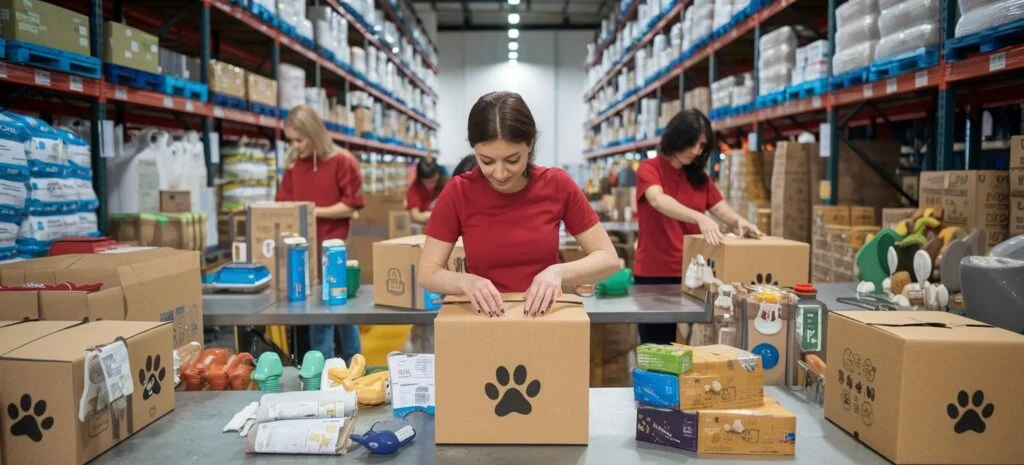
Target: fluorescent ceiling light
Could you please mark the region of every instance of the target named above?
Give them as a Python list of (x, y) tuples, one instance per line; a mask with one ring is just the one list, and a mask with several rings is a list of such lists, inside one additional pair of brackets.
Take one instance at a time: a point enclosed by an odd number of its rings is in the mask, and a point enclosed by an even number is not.
[(514, 6), (519, 5), (521, 0), (508, 0), (508, 4)]
[(511, 39), (518, 39), (520, 35), (520, 30), (516, 28), (513, 28), (508, 30), (508, 38)]
[(513, 51), (517, 51), (519, 49), (519, 45), (518, 42), (512, 41), (508, 43), (508, 46), (509, 50)]
[(519, 23), (520, 21), (520, 15), (517, 13), (510, 13), (507, 18), (508, 18), (508, 23), (514, 25)]
[(517, 60), (518, 58), (518, 52), (514, 51), (510, 51), (508, 54), (509, 61), (510, 60)]

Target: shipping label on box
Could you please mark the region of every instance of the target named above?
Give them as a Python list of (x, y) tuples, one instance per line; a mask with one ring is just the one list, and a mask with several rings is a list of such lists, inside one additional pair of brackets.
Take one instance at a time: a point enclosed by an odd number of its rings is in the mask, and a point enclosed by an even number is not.
[(1024, 168), (1015, 168), (1010, 170), (1009, 179), (1010, 186), (1009, 188), (1011, 197), (1024, 197)]
[[(14, 464), (84, 464), (172, 410), (174, 406), (172, 327), (167, 323), (112, 321), (100, 321), (69, 327), (21, 346), (0, 359), (0, 400), (5, 404), (28, 403), (41, 428), (26, 431), (23, 419), (2, 415), (2, 435), (4, 462)], [(101, 357), (106, 372), (115, 373), (122, 391), (127, 393), (125, 402), (105, 405), (98, 396), (85, 402), (84, 423), (78, 420), (80, 399), (89, 380), (83, 379), (86, 369), (99, 369)], [(93, 358), (95, 365), (84, 366), (91, 349), (100, 349), (100, 356)]]
[(938, 463), (967, 464), (1014, 463), (1024, 456), (1024, 443), (1016, 421), (1024, 415), (1024, 385), (1013, 380), (1024, 379), (1024, 336), (949, 313), (911, 311), (889, 312), (855, 311), (830, 313), (826, 341), (831, 358), (828, 367), (825, 401), (825, 417), (896, 464)]
[(1019, 168), (1024, 169), (1024, 136), (1012, 136), (1010, 143), (1010, 160), (1009, 165), (1011, 169)]
[[(374, 304), (422, 310), (436, 310), (441, 307), (443, 296), (422, 289), (417, 282), (420, 258), (426, 238), (423, 234), (382, 241), (373, 244), (373, 262)], [(447, 270), (463, 273), (467, 271), (464, 249), (460, 239), (455, 245), (449, 258)]]
[(465, 297), (448, 297), (435, 321), (436, 385), (436, 405), (435, 434), (437, 444), (587, 444), (589, 439), (589, 378), (590, 322), (580, 298), (567, 294), (559, 298), (544, 316), (530, 317), (523, 315), (523, 294), (504, 294), (505, 313), (494, 319), (477, 313)]
[[(809, 277), (810, 245), (804, 242), (799, 242), (773, 237), (764, 237), (759, 239), (727, 238), (719, 246), (709, 246), (702, 235), (684, 236), (684, 254), (682, 268), (685, 271), (698, 254), (703, 255), (710, 265), (716, 278), (724, 283), (763, 284), (782, 286), (790, 286), (807, 281)], [(704, 299), (706, 292), (705, 286), (690, 290), (684, 283), (683, 289), (695, 297)]]

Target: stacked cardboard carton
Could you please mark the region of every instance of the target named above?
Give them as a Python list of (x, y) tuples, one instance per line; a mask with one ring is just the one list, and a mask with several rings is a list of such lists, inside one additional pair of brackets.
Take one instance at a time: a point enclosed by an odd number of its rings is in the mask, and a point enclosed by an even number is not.
[(856, 254), (863, 246), (869, 236), (877, 233), (881, 229), (877, 226), (828, 226), (827, 230), (829, 249), (829, 254), (831, 258), (831, 277), (833, 282), (850, 282), (857, 281)]
[(1024, 136), (1016, 136), (1011, 139), (1010, 182), (1010, 209), (1009, 234), (1011, 237), (1017, 235), (1024, 234)]
[(634, 396), (637, 403), (637, 440), (681, 449), (701, 454), (755, 455), (791, 456), (795, 454), (796, 417), (785, 409), (774, 399), (764, 394), (764, 374), (761, 357), (746, 351), (723, 345), (695, 347), (677, 345), (667, 346), (644, 344), (637, 349), (638, 367), (633, 373)]
[[(772, 178), (772, 152), (735, 151), (724, 161), (720, 187), (732, 208), (753, 224), (757, 224), (759, 210), (769, 207), (769, 197), (767, 185)], [(762, 230), (767, 232), (771, 229), (767, 228)]]
[(813, 210), (812, 271), (813, 282), (847, 282), (856, 280), (857, 271), (855, 265), (855, 257), (869, 235), (878, 232), (876, 211), (873, 207), (840, 205), (842, 206), (815, 206)]
[(993, 246), (1005, 240), (1009, 234), (1011, 211), (1010, 204), (1011, 172), (1005, 171), (938, 171), (921, 173), (921, 194), (920, 205), (924, 207), (938, 207), (943, 209), (945, 222), (949, 225), (958, 226), (967, 231), (979, 228), (984, 232), (983, 248), (985, 252)]
[(0, 4), (0, 38), (10, 41), (21, 41), (87, 56), (90, 54), (90, 42), (89, 18), (84, 15), (40, 1), (30, 0), (2, 0)]
[(848, 226), (850, 222), (850, 206), (828, 206), (818, 205), (813, 208), (811, 252), (812, 258), (812, 282), (833, 282), (828, 231), (828, 226)]
[(200, 251), (205, 250), (207, 237), (206, 215), (201, 213), (178, 213), (156, 214), (142, 213), (138, 214), (120, 214), (110, 215), (110, 235), (119, 241), (135, 245), (165, 247), (183, 250), (193, 250)]
[(666, 101), (661, 104), (661, 109), (660, 116), (658, 120), (658, 129), (664, 129), (672, 118), (682, 110), (681, 101), (677, 99), (676, 100)]
[(109, 21), (104, 24), (105, 40), (105, 61), (117, 65), (156, 74), (161, 72), (159, 56), (159, 40), (156, 36), (114, 21)]
[(697, 109), (706, 115), (710, 113), (711, 97), (710, 88), (706, 87), (698, 87), (690, 91), (689, 91), (684, 94), (684, 109)]
[(247, 98), (247, 88), (246, 71), (239, 67), (215, 60), (211, 60), (208, 67), (209, 75), (209, 85), (210, 91), (242, 99)]
[(778, 144), (774, 156), (774, 168), (772, 173), (771, 196), (772, 224), (771, 235), (802, 242), (809, 242), (811, 234), (811, 206), (816, 203), (817, 185), (824, 171), (822, 159), (818, 155), (818, 144), (803, 144), (790, 141), (783, 141)]

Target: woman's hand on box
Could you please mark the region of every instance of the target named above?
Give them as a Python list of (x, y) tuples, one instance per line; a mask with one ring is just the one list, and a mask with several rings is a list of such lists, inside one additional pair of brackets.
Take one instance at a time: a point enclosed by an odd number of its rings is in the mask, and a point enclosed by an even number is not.
[(713, 246), (721, 244), (724, 239), (724, 236), (721, 231), (719, 223), (714, 219), (709, 216), (701, 214), (698, 219), (697, 224), (707, 243)]
[(483, 278), (479, 276), (466, 273), (462, 276), (462, 280), (459, 287), (463, 294), (469, 298), (475, 310), (479, 313), (485, 314), (490, 317), (497, 317), (504, 313), (503, 300), (502, 296), (490, 280)]
[(524, 314), (528, 316), (539, 316), (545, 314), (554, 302), (562, 293), (562, 277), (559, 271), (559, 265), (552, 265), (547, 268), (536, 276), (533, 280), (531, 285), (524, 294)]
[(738, 234), (742, 237), (763, 237), (765, 234), (759, 230), (756, 226), (744, 219), (740, 218), (737, 223), (736, 228)]

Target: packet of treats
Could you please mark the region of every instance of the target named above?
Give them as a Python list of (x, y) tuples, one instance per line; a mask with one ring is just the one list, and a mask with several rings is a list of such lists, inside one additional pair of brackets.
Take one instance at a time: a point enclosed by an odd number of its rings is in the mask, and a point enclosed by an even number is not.
[(319, 418), (315, 419), (287, 420), (261, 423), (250, 429), (246, 437), (246, 454), (272, 454), (344, 455), (351, 444), (351, 436), (355, 423), (354, 418)]

